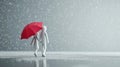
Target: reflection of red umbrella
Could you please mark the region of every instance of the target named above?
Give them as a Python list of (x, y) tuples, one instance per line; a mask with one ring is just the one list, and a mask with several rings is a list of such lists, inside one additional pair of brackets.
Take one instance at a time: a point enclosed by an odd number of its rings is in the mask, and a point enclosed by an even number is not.
[(43, 23), (41, 22), (33, 22), (25, 26), (23, 30), (21, 35), (21, 39), (27, 39), (33, 35), (35, 35), (38, 31), (42, 29)]

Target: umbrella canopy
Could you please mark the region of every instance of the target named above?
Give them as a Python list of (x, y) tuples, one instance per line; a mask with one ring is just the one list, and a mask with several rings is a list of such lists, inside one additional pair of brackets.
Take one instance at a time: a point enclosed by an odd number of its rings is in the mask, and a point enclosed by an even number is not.
[(26, 25), (23, 30), (21, 34), (21, 39), (27, 39), (32, 36), (36, 34), (36, 33), (42, 29), (43, 25), (43, 23), (41, 22), (33, 22), (31, 23)]

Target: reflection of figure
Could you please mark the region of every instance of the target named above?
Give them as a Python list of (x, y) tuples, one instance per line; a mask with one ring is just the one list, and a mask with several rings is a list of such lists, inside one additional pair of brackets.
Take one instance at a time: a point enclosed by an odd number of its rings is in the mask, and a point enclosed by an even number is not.
[(39, 60), (37, 58), (35, 61), (35, 67), (40, 67), (39, 64)]
[(34, 53), (34, 54), (37, 58), (39, 47), (39, 41), (38, 37), (39, 31), (38, 33), (34, 35), (32, 40), (31, 45), (33, 44), (34, 45), (36, 49)]
[(42, 57), (45, 57), (46, 55), (47, 45), (49, 42), (48, 35), (46, 31), (47, 31), (47, 27), (45, 26), (43, 26), (43, 30), (42, 28), (40, 36), (40, 41), (42, 44)]
[(47, 61), (45, 57), (42, 61), (43, 67), (47, 67)]
[(35, 67), (47, 67), (47, 62), (46, 58), (43, 58), (42, 61), (42, 66), (40, 66), (39, 61), (39, 59), (35, 59)]

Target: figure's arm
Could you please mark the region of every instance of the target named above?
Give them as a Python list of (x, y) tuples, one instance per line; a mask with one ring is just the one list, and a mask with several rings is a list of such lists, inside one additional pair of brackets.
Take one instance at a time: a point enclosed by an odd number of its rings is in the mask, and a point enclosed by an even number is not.
[(45, 36), (47, 40), (47, 43), (49, 43), (49, 40), (47, 32), (45, 30)]
[(34, 41), (35, 37), (33, 37), (31, 42), (30, 45), (32, 45)]

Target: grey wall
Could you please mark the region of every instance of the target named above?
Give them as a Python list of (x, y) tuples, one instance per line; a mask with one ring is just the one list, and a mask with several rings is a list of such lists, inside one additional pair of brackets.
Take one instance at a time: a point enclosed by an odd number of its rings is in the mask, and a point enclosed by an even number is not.
[(1, 51), (12, 50), (34, 50), (32, 46), (29, 45), (31, 40), (31, 38), (28, 40), (21, 40), (19, 39), (21, 32), (25, 25), (33, 21), (40, 21), (44, 22), (44, 24), (48, 26), (48, 31), (50, 42), (50, 44), (48, 46), (48, 51), (120, 51), (120, 0), (0, 0), (0, 49)]

